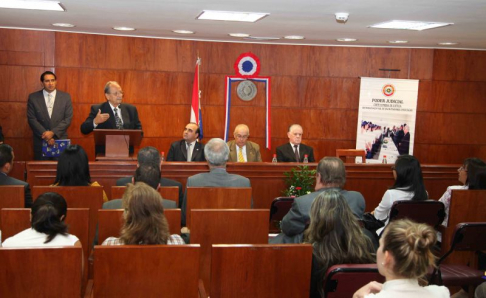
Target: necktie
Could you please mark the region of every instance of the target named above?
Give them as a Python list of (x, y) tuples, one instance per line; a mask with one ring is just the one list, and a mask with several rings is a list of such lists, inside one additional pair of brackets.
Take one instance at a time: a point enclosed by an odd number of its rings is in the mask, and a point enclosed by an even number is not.
[(119, 116), (118, 115), (118, 109), (116, 108), (114, 108), (114, 112), (116, 125), (117, 129), (123, 129), (123, 124)]
[(47, 105), (49, 117), (51, 117), (52, 113), (53, 106), (52, 101), (52, 95), (50, 92), (48, 95), (48, 100)]
[(294, 145), (295, 151), (294, 149), (295, 154), (296, 162), (300, 162), (300, 158), (298, 149), (298, 145)]
[(239, 148), (238, 153), (238, 162), (246, 162), (243, 155), (243, 149), (241, 148)]
[(189, 163), (192, 159), (191, 145), (192, 145), (191, 143), (187, 143), (187, 160)]

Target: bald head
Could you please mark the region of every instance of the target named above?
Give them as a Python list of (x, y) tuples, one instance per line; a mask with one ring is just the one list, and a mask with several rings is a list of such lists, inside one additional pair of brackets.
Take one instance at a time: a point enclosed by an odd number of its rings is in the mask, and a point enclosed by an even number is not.
[(240, 124), (235, 127), (234, 134), (235, 141), (236, 143), (240, 148), (246, 145), (247, 140), (249, 136), (249, 128), (247, 125), (243, 124)]

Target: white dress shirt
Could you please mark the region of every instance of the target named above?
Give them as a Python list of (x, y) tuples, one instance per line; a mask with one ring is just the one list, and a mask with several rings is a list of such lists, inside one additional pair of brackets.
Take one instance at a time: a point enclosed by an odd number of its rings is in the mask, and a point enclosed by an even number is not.
[[(56, 96), (57, 90), (55, 90), (50, 93), (43, 89), (43, 93), (45, 101), (46, 106), (48, 111), (49, 117), (51, 117), (54, 104)], [(49, 94), (51, 95), (51, 99), (49, 103)]]

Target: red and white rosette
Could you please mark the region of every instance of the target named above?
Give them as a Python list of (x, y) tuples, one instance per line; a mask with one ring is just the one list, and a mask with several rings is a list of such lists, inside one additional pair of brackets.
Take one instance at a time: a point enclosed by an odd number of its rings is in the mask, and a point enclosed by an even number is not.
[(236, 61), (234, 65), (235, 72), (237, 77), (248, 78), (253, 78), (258, 76), (260, 71), (260, 61), (258, 57), (249, 51), (248, 53), (244, 53), (239, 56)]

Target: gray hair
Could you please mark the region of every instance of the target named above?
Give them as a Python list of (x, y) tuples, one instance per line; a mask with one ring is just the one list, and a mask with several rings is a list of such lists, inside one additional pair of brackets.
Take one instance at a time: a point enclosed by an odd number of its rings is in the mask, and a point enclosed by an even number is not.
[(104, 93), (106, 94), (110, 94), (110, 89), (111, 85), (115, 85), (121, 88), (121, 86), (115, 81), (108, 81), (105, 86), (104, 89)]
[(293, 127), (300, 127), (301, 130), (303, 130), (302, 126), (299, 124), (291, 124), (288, 129), (288, 132), (291, 132)]
[(147, 165), (152, 166), (158, 169), (160, 169), (160, 156), (158, 150), (154, 147), (148, 146), (139, 150), (137, 157), (138, 163), (141, 166)]
[(210, 166), (225, 166), (228, 160), (229, 156), (229, 149), (226, 143), (222, 139), (218, 138), (212, 138), (205, 146), (204, 151), (205, 157)]
[(238, 130), (239, 129), (243, 128), (247, 130), (248, 132), (248, 136), (250, 133), (249, 127), (245, 124), (239, 124), (235, 127), (234, 132), (235, 134)]
[(321, 182), (324, 184), (336, 184), (342, 188), (346, 181), (346, 174), (345, 167), (343, 162), (340, 158), (334, 157), (325, 157), (320, 160), (317, 169), (317, 173), (319, 173), (321, 177)]

